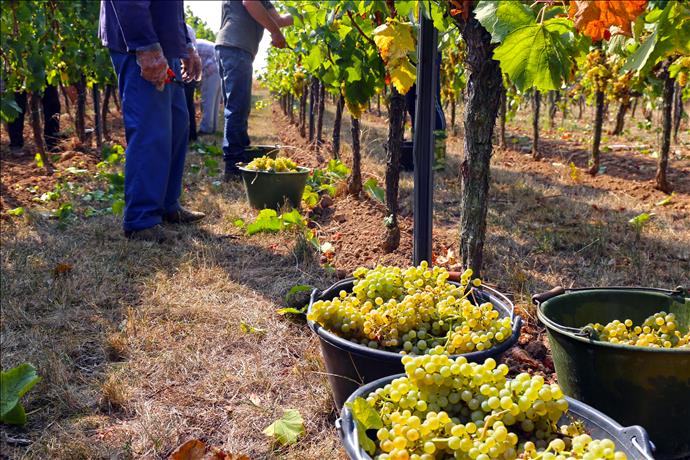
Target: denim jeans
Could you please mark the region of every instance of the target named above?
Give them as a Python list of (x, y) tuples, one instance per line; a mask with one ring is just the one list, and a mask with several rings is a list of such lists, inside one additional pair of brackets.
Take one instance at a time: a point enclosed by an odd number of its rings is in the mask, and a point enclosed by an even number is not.
[[(154, 85), (141, 77), (141, 71), (134, 54), (111, 51), (111, 58), (117, 76), (127, 143), (125, 169), (125, 203), (123, 227), (125, 231), (141, 230), (161, 223), (163, 214), (175, 211), (180, 208), (179, 199), (182, 188), (182, 179), (188, 142), (189, 121), (183, 86), (175, 83), (166, 84), (163, 91), (158, 91)], [(181, 81), (181, 65), (179, 59), (168, 60), (169, 66)]]
[(201, 83), (201, 97), (202, 119), (199, 128), (199, 133), (213, 134), (218, 130), (218, 116), (222, 90), (220, 76), (217, 70), (214, 72), (209, 72), (203, 76)]
[(223, 148), (226, 171), (235, 169), (235, 163), (243, 160), (244, 149), (250, 145), (250, 139), (248, 133), (248, 120), (251, 108), (251, 95), (253, 72), (252, 66), (253, 56), (248, 52), (239, 48), (233, 47), (217, 46), (216, 52), (222, 83), (225, 118)]

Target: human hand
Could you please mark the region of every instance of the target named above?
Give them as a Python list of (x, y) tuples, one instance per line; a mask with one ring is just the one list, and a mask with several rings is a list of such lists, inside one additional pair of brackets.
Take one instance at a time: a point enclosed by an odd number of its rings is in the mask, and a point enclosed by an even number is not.
[(202, 66), (201, 59), (196, 49), (189, 49), (187, 58), (182, 59), (182, 78), (184, 82), (197, 81), (201, 80)]
[(141, 69), (141, 76), (146, 80), (152, 83), (157, 89), (162, 90), (165, 84), (166, 74), (168, 66), (167, 60), (163, 54), (162, 49), (159, 45), (153, 49), (141, 51), (143, 50), (136, 51), (136, 61)]
[(284, 35), (278, 29), (277, 31), (271, 34), (272, 41), (272, 45), (276, 48), (281, 48), (281, 49), (286, 47), (286, 41)]

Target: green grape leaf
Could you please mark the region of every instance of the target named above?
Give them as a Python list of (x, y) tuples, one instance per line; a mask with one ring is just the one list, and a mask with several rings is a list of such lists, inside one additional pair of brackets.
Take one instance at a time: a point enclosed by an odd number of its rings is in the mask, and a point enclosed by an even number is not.
[(16, 216), (21, 216), (25, 213), (25, 209), (22, 207), (17, 207), (7, 211), (8, 216), (9, 215)]
[(634, 217), (627, 222), (636, 229), (641, 230), (644, 226), (655, 214), (653, 213), (642, 213)]
[(367, 193), (373, 198), (383, 203), (385, 202), (385, 190), (378, 185), (378, 181), (374, 178), (369, 178), (364, 182), (363, 186)]
[(366, 432), (369, 429), (378, 429), (384, 426), (379, 413), (373, 407), (368, 404), (364, 398), (358, 397), (352, 402), (345, 403), (351, 411), (357, 430), (359, 443), (369, 455), (374, 455), (376, 449), (376, 445), (368, 436)]
[(247, 225), (246, 229), (247, 235), (253, 235), (262, 232), (279, 232), (282, 228), (282, 223), (274, 209), (262, 209), (259, 213), (255, 221)]
[(545, 24), (537, 24), (517, 29), (506, 37), (501, 45), (494, 50), (494, 58), (499, 61), (503, 72), (507, 74), (512, 82), (522, 91), (535, 87), (543, 92), (559, 89), (563, 81), (569, 76), (571, 64), (566, 48), (559, 34), (549, 31)]
[(291, 227), (293, 226), (300, 227), (305, 225), (304, 218), (297, 209), (293, 209), (289, 212), (285, 213), (280, 216), (280, 219), (286, 227)]
[(384, 426), (379, 414), (372, 406), (367, 403), (366, 399), (359, 397), (354, 399), (354, 401), (345, 405), (352, 411), (354, 420), (359, 421), (366, 430), (371, 429), (378, 429)]
[(304, 433), (304, 428), (303, 419), (299, 411), (295, 409), (287, 409), (284, 412), (282, 417), (274, 422), (263, 430), (263, 433), (267, 436), (271, 437), (281, 445), (286, 445), (295, 443), (299, 437)]
[(492, 43), (499, 43), (503, 41), (505, 37), (517, 29), (534, 23), (536, 18), (532, 10), (526, 5), (516, 0), (481, 0), (474, 9), (475, 17), (492, 36)]
[(119, 216), (123, 214), (124, 209), (125, 205), (125, 201), (122, 199), (118, 199), (113, 202), (112, 207), (111, 206), (113, 215)]
[(304, 58), (302, 62), (305, 68), (310, 72), (314, 72), (321, 66), (324, 59), (324, 56), (320, 46), (313, 46), (310, 51), (309, 55)]
[(26, 415), (23, 407), (20, 402), (20, 398), (24, 396), (32, 387), (42, 379), (36, 375), (36, 369), (30, 364), (24, 363), (13, 368), (6, 372), (0, 372), (0, 422), (11, 424), (15, 424), (22, 425), (26, 423)]

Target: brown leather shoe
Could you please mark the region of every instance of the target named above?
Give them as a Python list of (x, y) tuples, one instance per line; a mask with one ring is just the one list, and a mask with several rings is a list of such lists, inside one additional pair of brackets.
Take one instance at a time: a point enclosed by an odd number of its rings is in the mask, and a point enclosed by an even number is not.
[(189, 210), (181, 207), (178, 210), (167, 214), (163, 216), (163, 221), (167, 223), (181, 224), (192, 223), (200, 220), (205, 217), (205, 213)]
[(155, 225), (155, 226), (140, 230), (130, 231), (125, 231), (125, 237), (133, 240), (154, 242), (159, 243), (166, 243), (171, 242), (179, 238), (179, 233), (174, 231), (163, 228), (160, 224)]

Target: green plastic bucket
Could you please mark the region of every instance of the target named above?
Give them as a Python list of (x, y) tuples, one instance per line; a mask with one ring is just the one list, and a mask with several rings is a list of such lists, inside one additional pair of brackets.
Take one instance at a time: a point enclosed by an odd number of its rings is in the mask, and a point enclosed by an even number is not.
[(581, 329), (589, 323), (607, 323), (615, 319), (621, 320), (630, 319), (637, 324), (658, 311), (673, 312), (676, 316), (680, 327), (685, 328), (690, 324), (690, 301), (686, 290), (679, 288), (673, 291), (650, 288), (614, 288), (556, 289), (533, 297), (539, 319), (546, 327), (559, 383), (565, 394), (592, 406), (623, 424), (643, 426), (656, 446), (656, 459), (690, 459), (690, 349), (663, 349), (615, 344), (593, 340)]
[(262, 209), (266, 208), (279, 209), (286, 204), (296, 208), (300, 207), (302, 196), (310, 170), (304, 167), (298, 167), (298, 172), (274, 172), (256, 171), (248, 169), (243, 165), (238, 163), (238, 168), (240, 169), (248, 200), (251, 206), (257, 209)]

